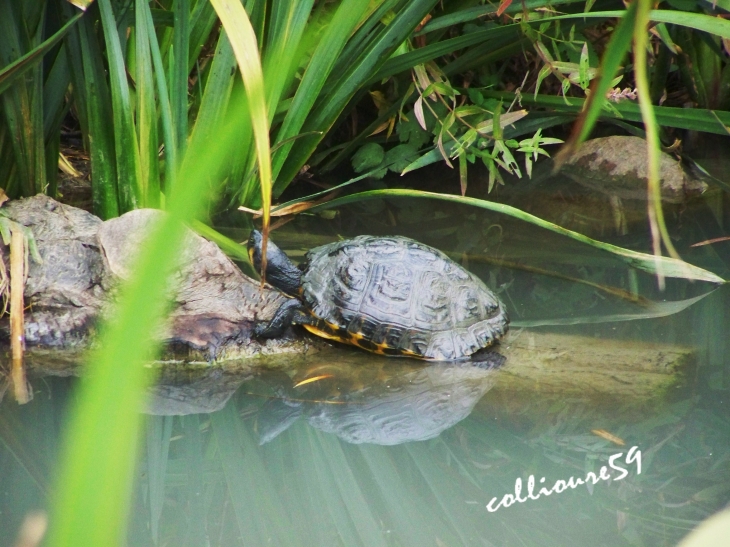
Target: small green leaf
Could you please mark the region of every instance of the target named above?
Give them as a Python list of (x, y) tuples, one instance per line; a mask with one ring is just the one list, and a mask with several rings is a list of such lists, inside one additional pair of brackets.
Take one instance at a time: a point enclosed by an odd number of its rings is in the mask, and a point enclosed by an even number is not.
[(534, 93), (534, 97), (536, 98), (541, 84), (546, 77), (551, 74), (551, 67), (548, 65), (544, 65), (539, 72), (537, 79)]
[(360, 173), (370, 170), (382, 164), (385, 158), (385, 151), (382, 146), (376, 143), (367, 143), (358, 150), (352, 157), (352, 165), (355, 172)]
[(589, 58), (588, 51), (587, 42), (584, 42), (580, 58), (580, 68), (579, 72), (580, 78), (579, 85), (584, 91), (587, 90), (590, 84), (591, 77), (589, 74)]
[(418, 149), (410, 143), (395, 146), (386, 152), (384, 156), (385, 163), (391, 171), (399, 173), (408, 167), (417, 157)]

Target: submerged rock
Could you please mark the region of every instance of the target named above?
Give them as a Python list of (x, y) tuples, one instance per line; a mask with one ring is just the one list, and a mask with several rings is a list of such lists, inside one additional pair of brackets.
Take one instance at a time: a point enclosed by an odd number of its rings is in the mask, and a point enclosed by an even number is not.
[[(623, 199), (640, 200), (647, 201), (647, 183), (648, 177), (647, 144), (645, 140), (638, 137), (628, 136), (612, 136), (587, 141), (575, 152), (562, 168), (562, 172), (580, 184), (600, 192)], [(680, 162), (661, 151), (660, 167), (662, 200), (669, 203), (681, 203), (690, 197), (704, 193), (707, 189), (707, 184), (690, 176), (683, 170)]]
[[(31, 229), (35, 237), (42, 263), (31, 260), (24, 297), (29, 308), (25, 318), (25, 336), (28, 347), (80, 348), (92, 342), (96, 323), (99, 319), (114, 313), (115, 288), (121, 280), (127, 278), (136, 255), (151, 227), (164, 213), (158, 210), (137, 210), (105, 222), (82, 210), (59, 203), (45, 195), (10, 202), (4, 209), (5, 216)], [(166, 357), (171, 359), (202, 360), (248, 357), (263, 353), (275, 353), (306, 350), (309, 344), (301, 337), (297, 339), (291, 331), (281, 339), (260, 341), (250, 336), (253, 323), (259, 320), (269, 320), (287, 297), (268, 287), (261, 288), (258, 283), (243, 274), (231, 260), (214, 244), (187, 230), (184, 239), (180, 260), (172, 277), (168, 295), (172, 303), (169, 322), (157, 334), (159, 339), (167, 343)], [(0, 331), (7, 343), (9, 329), (7, 317), (2, 319)], [(9, 250), (2, 244), (0, 251), (7, 266)]]

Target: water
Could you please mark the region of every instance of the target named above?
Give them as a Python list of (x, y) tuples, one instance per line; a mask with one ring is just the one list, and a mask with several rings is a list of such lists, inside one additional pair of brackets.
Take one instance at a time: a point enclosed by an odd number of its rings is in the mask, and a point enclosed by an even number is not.
[[(513, 318), (512, 336), (502, 344), (508, 364), (499, 372), (382, 358), (339, 346), (312, 356), (287, 359), (253, 371), (230, 365), (219, 371), (202, 367), (166, 375), (152, 394), (136, 478), (128, 545), (303, 546), (672, 546), (703, 519), (725, 506), (730, 498), (730, 362), (730, 289), (671, 279), (662, 293), (653, 277), (630, 269), (613, 257), (518, 222), (461, 207), (412, 201), (370, 202), (329, 221), (303, 218), (275, 233), (274, 238), (295, 257), (311, 246), (358, 233), (410, 235), (449, 252), (499, 291)], [(73, 377), (32, 377), (34, 400), (20, 407), (6, 394), (0, 405), (0, 546), (12, 545), (21, 520), (29, 511), (47, 508), (65, 411), (73, 395)], [(692, 248), (688, 244), (723, 234), (707, 202), (679, 215), (673, 229), (683, 257), (728, 278), (728, 243)], [(603, 237), (640, 250), (649, 250), (643, 225), (634, 225), (628, 236), (614, 237), (605, 226)], [(626, 471), (606, 469), (612, 479), (601, 480), (601, 468), (610, 462)], [(527, 493), (531, 476), (535, 482), (531, 498)]]

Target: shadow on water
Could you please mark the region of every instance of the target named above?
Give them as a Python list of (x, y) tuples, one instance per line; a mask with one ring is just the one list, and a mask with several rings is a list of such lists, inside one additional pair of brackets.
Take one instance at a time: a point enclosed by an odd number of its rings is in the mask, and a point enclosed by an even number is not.
[[(255, 368), (242, 363), (165, 369), (150, 396), (128, 540), (128, 545), (436, 546), (672, 546), (699, 522), (725, 505), (730, 497), (730, 414), (728, 410), (730, 293), (727, 287), (711, 292), (706, 285), (670, 280), (666, 292), (659, 292), (653, 277), (631, 271), (605, 255), (509, 221), (456, 208), (400, 201), (370, 203), (330, 224), (299, 220), (272, 236), (296, 259), (305, 249), (335, 239), (335, 234), (400, 232), (446, 250), (493, 286), (507, 305), (516, 325), (499, 350), (508, 358), (502, 369), (490, 370), (463, 364), (431, 364), (372, 356), (340, 345), (307, 355), (260, 360)], [(13, 545), (13, 536), (26, 512), (47, 507), (61, 425), (75, 379), (37, 374), (31, 379), (35, 400), (21, 407), (6, 397), (0, 403), (0, 547)], [(728, 277), (728, 259), (713, 248), (688, 248), (684, 257)], [(684, 219), (680, 241), (695, 242), (711, 237), (704, 215)], [(620, 243), (644, 249), (644, 235)], [(667, 308), (664, 301), (691, 303)], [(461, 214), (457, 228), (452, 214)]]

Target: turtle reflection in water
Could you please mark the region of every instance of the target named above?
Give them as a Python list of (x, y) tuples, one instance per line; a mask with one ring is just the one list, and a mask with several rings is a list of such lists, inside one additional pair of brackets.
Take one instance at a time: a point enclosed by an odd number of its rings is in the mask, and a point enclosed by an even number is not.
[[(323, 337), (351, 344), (379, 354), (443, 361), (472, 360), (492, 366), (502, 359), (497, 353), (481, 351), (495, 344), (507, 331), (509, 320), (504, 306), (482, 281), (437, 250), (407, 238), (362, 236), (322, 246), (309, 251), (301, 268), (297, 268), (279, 248), (270, 241), (267, 247), (266, 278), (272, 285), (293, 298), (282, 305), (270, 322), (257, 324), (255, 334), (261, 337), (277, 337), (290, 324), (302, 324), (308, 331)], [(260, 272), (262, 235), (254, 230), (247, 243), (252, 264)]]
[(348, 443), (390, 445), (431, 439), (466, 418), (483, 395), (493, 386), (496, 370), (479, 367), (467, 361), (427, 364), (409, 360), (390, 361), (380, 360), (375, 362), (363, 354), (339, 351), (337, 358), (326, 354), (337, 350), (331, 349), (318, 356), (319, 365), (299, 363), (292, 378), (282, 370), (260, 369), (254, 384), (249, 384), (247, 391), (253, 388), (257, 395), (250, 400), (254, 403), (260, 401), (261, 390), (275, 394), (258, 411), (256, 421), (257, 431), (261, 445), (270, 442), (299, 419), (304, 418), (311, 427), (336, 435)]

